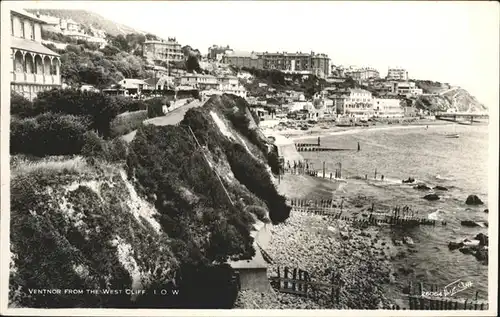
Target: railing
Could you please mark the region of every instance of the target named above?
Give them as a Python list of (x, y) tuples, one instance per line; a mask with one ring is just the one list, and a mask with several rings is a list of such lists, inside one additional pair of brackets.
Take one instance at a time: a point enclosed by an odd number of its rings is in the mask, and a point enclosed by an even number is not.
[(61, 85), (60, 75), (50, 75), (38, 74), (19, 72), (11, 72), (11, 81), (17, 83), (43, 84), (52, 85)]
[(35, 74), (35, 82), (38, 83), (45, 83), (44, 75), (40, 74)]
[(33, 73), (26, 73), (25, 76), (25, 81), (28, 82), (36, 82), (35, 74)]

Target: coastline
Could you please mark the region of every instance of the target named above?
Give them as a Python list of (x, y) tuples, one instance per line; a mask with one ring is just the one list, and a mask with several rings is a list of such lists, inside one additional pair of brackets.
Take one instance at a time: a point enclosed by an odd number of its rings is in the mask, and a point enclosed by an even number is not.
[(344, 127), (339, 127), (335, 126), (326, 129), (315, 127), (308, 131), (306, 131), (295, 129), (287, 129), (279, 130), (272, 128), (267, 128), (263, 130), (264, 134), (275, 137), (278, 135), (285, 137), (293, 141), (305, 140), (319, 137), (323, 137), (342, 134), (353, 134), (371, 130), (376, 131), (400, 129), (412, 129), (423, 128), (426, 126), (452, 126), (458, 123), (456, 123), (445, 121), (425, 120), (421, 120), (413, 123), (403, 124), (397, 124), (377, 123), (377, 125), (373, 125), (366, 127), (358, 127), (354, 126)]
[[(369, 309), (391, 309), (393, 304), (403, 308), (409, 308), (408, 302), (394, 292), (394, 286), (399, 287), (399, 279), (414, 271), (413, 265), (401, 263), (409, 255), (418, 251), (418, 247), (409, 236), (403, 234), (394, 241), (384, 225), (371, 226), (367, 228), (355, 223), (292, 210), (290, 217), (285, 223), (271, 227), (272, 239), (268, 252), (276, 263), (268, 269), (268, 276), (276, 275), (275, 266), (304, 269), (315, 274), (318, 281), (327, 282), (329, 273), (333, 270), (339, 270), (350, 286), (342, 291), (340, 303), (332, 306), (323, 302), (318, 308), (318, 303), (303, 300), (293, 302), (283, 294), (276, 292), (272, 296), (273, 300), (269, 301), (269, 296), (254, 296), (248, 291), (241, 296), (251, 298), (255, 305), (245, 306), (247, 308), (266, 307), (286, 309), (300, 308)], [(281, 177), (278, 187), (280, 193), (289, 199), (332, 199), (337, 207), (340, 203), (339, 195), (344, 199), (343, 215), (362, 219), (370, 214), (371, 203), (358, 193), (342, 190), (345, 184), (351, 180), (336, 179), (330, 180), (304, 175), (287, 174)], [(457, 124), (444, 121), (421, 121), (413, 124), (380, 124), (368, 127), (336, 127), (309, 132), (288, 130), (280, 131), (266, 130), (264, 134), (275, 138), (275, 142), (285, 160), (292, 160), (298, 156), (303, 157), (295, 149), (295, 141), (333, 135), (358, 133), (367, 130), (375, 131), (405, 129), (424, 129), (426, 125), (443, 127)], [(354, 289), (372, 289), (370, 294), (354, 292)], [(365, 181), (353, 179), (353, 183)], [(389, 207), (380, 205), (384, 210)]]

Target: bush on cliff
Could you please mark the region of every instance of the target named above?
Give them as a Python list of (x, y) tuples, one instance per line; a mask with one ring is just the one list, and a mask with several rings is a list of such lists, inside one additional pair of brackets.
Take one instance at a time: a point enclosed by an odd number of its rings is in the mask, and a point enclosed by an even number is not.
[(252, 114), (252, 111), (249, 111), (249, 105), (243, 98), (235, 96), (223, 95), (219, 103), (215, 99), (208, 103), (209, 105), (213, 105), (220, 109), (223, 113), (231, 122), (236, 130), (244, 136), (264, 154), (268, 164), (270, 166), (273, 173), (278, 174), (279, 170), (279, 162), (276, 149), (269, 150), (267, 142), (259, 134), (256, 129), (250, 127), (250, 118), (248, 117), (248, 113)]
[(154, 98), (146, 100), (145, 102), (147, 106), (147, 110), (148, 118), (152, 118), (164, 115), (163, 110), (163, 105), (170, 105), (170, 104), (167, 99), (168, 98), (160, 97), (154, 97)]
[(14, 91), (11, 91), (10, 107), (10, 111), (11, 115), (14, 115), (22, 118), (25, 117), (29, 117), (35, 115), (35, 113), (32, 102)]
[(133, 131), (137, 129), (142, 125), (143, 121), (147, 119), (148, 117), (147, 111), (143, 110), (138, 111), (130, 112), (123, 113), (119, 115), (111, 122), (110, 127), (110, 136), (113, 138), (124, 135)]
[(227, 146), (226, 152), (228, 160), (231, 166), (232, 171), (237, 179), (256, 195), (265, 201), (270, 211), (270, 218), (273, 223), (278, 223), (286, 220), (289, 216), (291, 208), (286, 203), (285, 197), (279, 195), (263, 165), (251, 157), (244, 147), (236, 143), (232, 143)]
[(96, 133), (93, 131), (87, 131), (83, 136), (83, 145), (81, 151), (81, 155), (91, 160), (99, 159), (104, 160), (108, 162), (117, 162), (125, 160), (127, 155), (127, 146), (125, 141), (119, 138), (107, 141), (102, 138)]
[(80, 117), (72, 115), (63, 115), (51, 113), (44, 113), (32, 118), (17, 119), (13, 117), (11, 118), (10, 147), (11, 154), (23, 153), (37, 156), (58, 155), (66, 155), (79, 154), (84, 143), (84, 139), (83, 135), (88, 131), (90, 125), (90, 121), (84, 117)]
[(53, 90), (40, 92), (34, 102), (34, 107), (37, 114), (48, 112), (81, 116), (88, 116), (91, 120), (91, 128), (96, 130), (104, 136), (108, 137), (110, 133), (110, 123), (120, 112), (120, 106), (113, 97), (107, 96), (101, 93), (89, 92), (82, 92), (78, 90), (68, 89), (62, 89), (60, 90)]

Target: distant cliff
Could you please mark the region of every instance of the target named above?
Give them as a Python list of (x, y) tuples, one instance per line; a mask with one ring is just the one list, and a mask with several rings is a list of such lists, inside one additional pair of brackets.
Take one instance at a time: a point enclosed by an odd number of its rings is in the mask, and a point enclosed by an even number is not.
[(440, 89), (439, 92), (431, 94), (424, 94), (416, 99), (413, 104), (417, 108), (432, 111), (446, 111), (449, 109), (453, 109), (459, 112), (483, 112), (488, 110), (486, 106), (480, 102), (465, 89), (457, 87), (458, 88)]

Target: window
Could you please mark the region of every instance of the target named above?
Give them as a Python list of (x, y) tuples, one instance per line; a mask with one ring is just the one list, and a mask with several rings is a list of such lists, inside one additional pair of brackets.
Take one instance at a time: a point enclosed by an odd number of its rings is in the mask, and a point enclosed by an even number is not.
[(35, 40), (35, 25), (32, 21), (31, 23), (31, 39), (34, 40)]
[(24, 39), (25, 37), (25, 32), (24, 23), (25, 22), (21, 21), (21, 34)]

